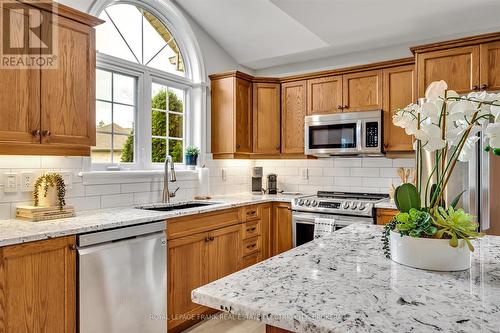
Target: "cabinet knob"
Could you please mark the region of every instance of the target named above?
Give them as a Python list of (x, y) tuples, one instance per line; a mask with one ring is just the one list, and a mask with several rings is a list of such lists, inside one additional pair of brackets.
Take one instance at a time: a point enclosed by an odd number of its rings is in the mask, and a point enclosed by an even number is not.
[(71, 244), (69, 247), (71, 251), (76, 251), (77, 249), (77, 248), (76, 244)]
[(51, 131), (47, 130), (44, 130), (42, 133), (43, 136), (46, 137), (50, 137), (51, 135)]
[(342, 108), (342, 105), (338, 105), (337, 108), (338, 110), (342, 110), (343, 106)]
[(343, 105), (342, 109), (348, 109), (348, 105)]
[(41, 132), (38, 128), (37, 130), (33, 130), (32, 133), (33, 136), (35, 137), (39, 137), (41, 134)]
[(474, 91), (475, 91), (479, 90), (479, 86), (475, 85), (472, 87), (473, 92)]
[(240, 144), (236, 144), (236, 149), (240, 149), (241, 147), (241, 145)]
[(483, 84), (483, 86), (482, 84), (480, 89), (482, 90), (486, 90), (488, 87), (488, 85), (487, 84)]

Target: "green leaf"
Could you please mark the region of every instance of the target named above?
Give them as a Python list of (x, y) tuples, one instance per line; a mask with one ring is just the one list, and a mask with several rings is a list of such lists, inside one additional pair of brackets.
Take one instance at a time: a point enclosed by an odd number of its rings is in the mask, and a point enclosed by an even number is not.
[(497, 156), (500, 156), (500, 148), (497, 148), (493, 149), (493, 154)]
[(451, 203), (451, 207), (455, 209), (458, 203), (463, 195), (466, 191), (467, 190), (463, 190), (462, 192), (457, 195), (457, 197), (455, 197)]
[(405, 213), (409, 212), (412, 208), (420, 211), (421, 205), (420, 196), (417, 189), (414, 185), (409, 183), (405, 183), (397, 187), (395, 193), (395, 202), (397, 207), (399, 211)]

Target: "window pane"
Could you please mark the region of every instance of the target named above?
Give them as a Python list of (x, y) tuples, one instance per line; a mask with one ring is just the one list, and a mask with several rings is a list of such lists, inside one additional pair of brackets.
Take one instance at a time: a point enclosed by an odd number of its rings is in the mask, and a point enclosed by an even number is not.
[(183, 161), (183, 141), (179, 140), (169, 140), (169, 155), (171, 155), (174, 162), (177, 163), (182, 163)]
[(183, 112), (184, 108), (184, 91), (179, 89), (171, 88), (169, 88), (169, 94), (168, 92), (169, 102), (169, 110), (172, 111), (179, 112)]
[(118, 74), (114, 74), (113, 83), (113, 87), (114, 93), (113, 98), (115, 102), (127, 104), (134, 105), (135, 97), (135, 78)]
[(166, 92), (167, 88), (165, 86), (154, 83), (152, 85), (152, 108), (164, 110), (166, 110), (166, 103), (167, 97)]
[(136, 63), (138, 62), (120, 35), (111, 22), (108, 16), (104, 10), (99, 17), (101, 19), (106, 21), (106, 23), (96, 26), (96, 46), (98, 52), (110, 55), (124, 59)]
[(96, 134), (96, 146), (91, 148), (91, 157), (92, 163), (111, 163), (111, 134), (100, 133), (98, 131)]
[(184, 116), (171, 113), (169, 115), (169, 135), (170, 137), (183, 138), (183, 117)]
[(178, 75), (184, 75), (184, 68), (182, 60), (182, 56), (180, 55), (179, 51), (175, 42), (171, 42), (147, 64), (148, 66), (170, 73)]
[(134, 125), (134, 114), (135, 108), (130, 106), (126, 106), (117, 104), (114, 104), (113, 118), (114, 126), (114, 133), (129, 134), (132, 132)]
[(152, 135), (155, 136), (161, 136), (165, 137), (167, 136), (166, 131), (166, 112), (156, 111), (152, 110)]
[(161, 163), (165, 162), (166, 152), (167, 141), (168, 140), (164, 139), (153, 138), (152, 141), (152, 162), (155, 163)]
[(96, 101), (96, 127), (98, 131), (111, 132), (111, 122), (112, 104), (107, 102)]
[[(144, 19), (144, 31), (143, 36), (145, 48), (144, 49), (144, 63), (148, 63), (163, 47), (165, 47), (167, 42), (158, 32), (152, 25), (146, 17)], [(165, 36), (168, 38), (171, 36)], [(150, 19), (152, 18), (148, 16)]]
[(113, 156), (113, 163), (125, 162), (129, 162), (130, 163), (134, 161), (134, 139), (133, 135), (116, 135), (116, 133), (113, 137), (113, 145), (114, 149)]
[(141, 31), (142, 21), (142, 15), (138, 8), (134, 6), (126, 4), (118, 4), (108, 7), (106, 10), (110, 18), (116, 26), (127, 43), (132, 50), (136, 58), (142, 63), (142, 35)]
[(112, 86), (111, 81), (112, 73), (104, 70), (97, 69), (96, 74), (96, 95), (97, 99), (105, 100), (107, 101), (111, 101), (112, 96), (111, 95), (111, 88)]

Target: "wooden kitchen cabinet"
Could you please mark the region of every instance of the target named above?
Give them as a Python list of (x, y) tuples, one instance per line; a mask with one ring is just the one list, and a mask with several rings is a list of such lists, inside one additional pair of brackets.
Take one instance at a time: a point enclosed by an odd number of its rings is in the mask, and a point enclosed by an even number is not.
[(495, 42), (485, 43), (480, 45), (480, 89), (490, 91), (496, 91), (500, 90), (500, 40)]
[(262, 260), (265, 260), (271, 257), (273, 252), (273, 231), (272, 227), (273, 217), (273, 204), (266, 204), (261, 206), (262, 207), (261, 211), (260, 230), (261, 228), (262, 248), (261, 250), (262, 254)]
[(211, 76), (212, 81), (211, 88), (211, 113), (212, 117), (211, 122), (211, 137), (212, 153), (215, 158), (228, 158), (247, 157), (252, 151), (252, 83), (248, 80), (235, 75), (230, 76), (216, 77)]
[(292, 229), (292, 216), (291, 205), (287, 203), (274, 203), (273, 206), (273, 222), (272, 226), (273, 230), (272, 232), (274, 237), (273, 244), (273, 255), (277, 255), (281, 253), (289, 250), (293, 248)]
[(332, 76), (307, 80), (307, 115), (320, 114), (326, 114), (338, 112), (342, 112), (342, 95), (343, 83), (341, 75)]
[(281, 132), (280, 83), (253, 83), (253, 154), (279, 154), (281, 149)]
[(76, 333), (76, 248), (75, 237), (71, 236), (4, 247), (0, 249), (0, 332), (5, 333), (41, 332), (60, 333)]
[(454, 90), (461, 95), (478, 89), (480, 84), (479, 80), (480, 74), (479, 64), (480, 60), (480, 49), (478, 44), (471, 46), (467, 46), (421, 53), (416, 53), (417, 81), (417, 98), (425, 97), (425, 91), (429, 84), (435, 81), (443, 80), (447, 82), (448, 88)]
[(413, 152), (413, 137), (406, 134), (403, 129), (394, 125), (392, 118), (396, 110), (402, 108), (415, 101), (414, 76), (414, 65), (406, 65), (384, 69), (383, 72), (383, 99), (384, 149), (385, 153), (409, 153)]
[[(25, 5), (30, 8), (35, 7), (41, 10), (43, 20), (52, 24), (45, 25), (40, 33), (43, 37), (49, 33), (49, 28), (57, 29), (58, 40), (56, 44), (57, 67), (53, 68), (12, 69), (0, 71), (0, 154), (33, 155), (59, 155), (64, 156), (73, 155), (86, 156), (90, 155), (90, 147), (95, 145), (95, 34), (94, 27), (103, 21), (60, 4), (57, 7), (57, 22), (53, 22), (52, 7), (44, 3), (33, 2)], [(15, 19), (11, 22), (17, 22), (20, 26), (23, 21)], [(21, 27), (12, 31), (24, 31)]]
[(284, 83), (281, 85), (282, 97), (282, 108), (281, 113), (282, 123), (281, 127), (282, 135), (281, 150), (282, 154), (304, 154), (304, 118), (307, 114), (307, 84), (305, 80), (293, 82)]
[(343, 112), (358, 111), (370, 111), (380, 109), (382, 109), (382, 70), (374, 70), (372, 71), (366, 71), (343, 75)]
[(392, 221), (393, 218), (398, 214), (398, 210), (394, 209), (377, 208), (376, 211), (376, 224), (379, 225), (384, 225)]
[(216, 230), (209, 233), (208, 252), (208, 270), (209, 282), (211, 282), (238, 271), (241, 258), (240, 246), (241, 242), (240, 235), (240, 226), (237, 225), (232, 226)]

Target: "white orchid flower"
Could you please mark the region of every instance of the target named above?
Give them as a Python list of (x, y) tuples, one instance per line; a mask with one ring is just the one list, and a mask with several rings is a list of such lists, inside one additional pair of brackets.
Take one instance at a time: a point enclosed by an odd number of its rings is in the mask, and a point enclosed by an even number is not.
[(416, 139), (421, 141), (425, 150), (432, 152), (444, 148), (446, 145), (446, 141), (442, 139), (442, 135), (440, 127), (434, 124), (423, 124), (420, 129), (415, 134)]
[(500, 148), (500, 122), (496, 122), (488, 125), (486, 129), (485, 128), (484, 133), (489, 140), (489, 145), (493, 148)]
[(490, 109), (491, 114), (495, 117), (495, 122), (500, 122), (500, 106), (492, 105)]
[(472, 136), (467, 139), (459, 155), (458, 160), (462, 162), (468, 162), (472, 160), (475, 155), (476, 144), (479, 140), (479, 136)]
[(424, 103), (423, 103), (420, 108), (421, 119), (429, 118), (431, 123), (438, 124), (439, 124), (439, 120), (441, 115), (442, 107), (443, 102), (439, 103), (436, 103), (436, 101), (429, 101)]
[(436, 100), (440, 98), (444, 98), (445, 94), (445, 90), (446, 91), (448, 87), (447, 83), (443, 80), (439, 81), (437, 81), (430, 83), (426, 90), (425, 94), (425, 98), (428, 100)]

